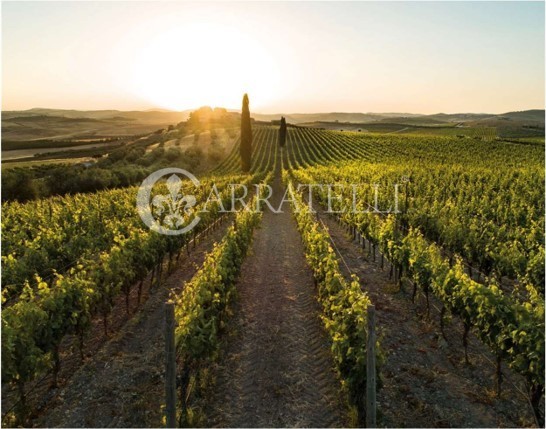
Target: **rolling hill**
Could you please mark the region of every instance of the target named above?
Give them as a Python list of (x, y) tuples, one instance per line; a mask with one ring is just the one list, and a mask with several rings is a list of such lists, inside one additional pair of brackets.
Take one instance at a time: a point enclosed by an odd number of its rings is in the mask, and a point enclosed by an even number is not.
[[(60, 140), (73, 139), (88, 139), (145, 134), (187, 120), (191, 111), (148, 110), (144, 111), (95, 110), (91, 111), (35, 108), (23, 111), (2, 111), (2, 138), (6, 141), (30, 141), (46, 139)], [(501, 135), (510, 137), (525, 136), (541, 136), (544, 132), (545, 115), (543, 110), (535, 110), (515, 111), (502, 114), (473, 113), (439, 114), (426, 115), (402, 113), (353, 113), (341, 112), (319, 113), (290, 113), (268, 114), (253, 113), (253, 119), (260, 121), (278, 120), (281, 115), (286, 117), (289, 123), (328, 128), (358, 129), (372, 126), (381, 132), (402, 130), (406, 127), (452, 127), (456, 125), (472, 127), (496, 127)]]

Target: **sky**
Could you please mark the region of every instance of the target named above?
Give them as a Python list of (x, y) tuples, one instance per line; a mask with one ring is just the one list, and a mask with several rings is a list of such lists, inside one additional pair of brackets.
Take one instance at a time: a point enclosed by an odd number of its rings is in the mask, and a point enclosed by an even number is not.
[(95, 110), (100, 109), (141, 110), (158, 108), (185, 110), (207, 105), (238, 109), (244, 92), (248, 92), (252, 110), (262, 113), (343, 112), (388, 112), (433, 113), (480, 112), (495, 113), (544, 107), (544, 38), (544, 2), (262, 2), (258, 3), (128, 2), (2, 2), (2, 110), (19, 110), (37, 107)]

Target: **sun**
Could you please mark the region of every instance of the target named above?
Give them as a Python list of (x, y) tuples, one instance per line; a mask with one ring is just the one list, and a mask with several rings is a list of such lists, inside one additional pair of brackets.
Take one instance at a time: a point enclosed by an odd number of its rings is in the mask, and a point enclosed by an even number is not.
[(239, 109), (243, 93), (249, 93), (254, 108), (269, 103), (278, 93), (278, 75), (276, 65), (268, 55), (266, 49), (254, 40), (250, 35), (241, 33), (232, 27), (217, 25), (196, 24), (189, 26), (171, 28), (151, 39), (141, 48), (131, 71), (130, 84), (132, 92), (157, 106), (175, 110), (179, 110), (207, 105)]

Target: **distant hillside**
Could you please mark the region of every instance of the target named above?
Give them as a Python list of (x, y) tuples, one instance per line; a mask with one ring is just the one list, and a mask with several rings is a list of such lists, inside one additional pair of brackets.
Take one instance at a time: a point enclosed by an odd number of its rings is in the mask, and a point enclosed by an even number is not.
[[(290, 123), (331, 122), (360, 123), (367, 123), (379, 121), (392, 123), (433, 124), (474, 121), (486, 119), (504, 118), (509, 120), (545, 123), (545, 110), (535, 109), (533, 110), (517, 111), (500, 114), (476, 113), (460, 113), (450, 114), (440, 113), (428, 115), (405, 113), (375, 113), (371, 112), (365, 113), (330, 112), (322, 113), (291, 113), (263, 114), (256, 112), (251, 113), (253, 118), (262, 121), (269, 121), (278, 119), (284, 115)], [(142, 111), (96, 110), (90, 111), (36, 108), (23, 111), (2, 111), (2, 120), (8, 120), (17, 117), (54, 116), (68, 118), (87, 118), (103, 120), (134, 120), (142, 123), (173, 124), (187, 120), (191, 112), (195, 109), (178, 112), (161, 109)]]
[[(2, 137), (6, 140), (18, 141), (22, 140), (96, 138), (143, 134), (188, 120), (192, 110), (178, 112), (165, 110), (131, 111), (107, 110), (96, 110), (90, 111), (36, 108), (23, 111), (2, 111)], [(331, 128), (358, 129), (373, 126), (378, 130), (398, 131), (408, 127), (451, 127), (457, 125), (472, 127), (495, 127), (501, 136), (536, 136), (544, 133), (545, 114), (544, 110), (536, 110), (517, 111), (500, 114), (474, 113), (438, 114), (426, 115), (402, 113), (353, 113), (341, 112), (319, 113), (294, 113), (262, 114), (254, 112), (250, 115), (256, 120), (269, 122), (285, 116), (288, 122), (294, 124), (304, 124)], [(229, 114), (239, 112), (230, 110)]]
[(494, 114), (484, 113), (455, 113), (451, 114), (441, 113), (437, 113), (439, 114), (424, 115), (424, 117), (435, 120), (446, 122), (465, 122), (471, 120), (476, 120), (489, 117), (494, 116)]
[(421, 125), (426, 126), (443, 125), (450, 124), (449, 122), (429, 116), (415, 116), (413, 117), (392, 117), (384, 118), (376, 122), (383, 123), (394, 123), (408, 125), (414, 125), (418, 126)]
[[(43, 115), (22, 115), (20, 116), (7, 117), (2, 118), (7, 122), (20, 125), (25, 124), (54, 123), (52, 122), (65, 123), (77, 123), (100, 122), (100, 120), (94, 118), (88, 117), (67, 117), (63, 116)], [(112, 118), (113, 121), (116, 118)]]
[(505, 119), (527, 122), (545, 123), (545, 110), (534, 109), (536, 110), (517, 111), (505, 113), (497, 116), (500, 118), (507, 118)]
[(266, 114), (252, 113), (252, 115), (256, 120), (269, 121), (278, 119), (283, 115), (287, 120), (287, 122), (295, 124), (314, 122), (329, 122), (352, 123), (368, 123), (378, 121), (392, 117), (417, 117), (422, 115), (398, 113), (355, 113), (334, 112), (330, 113), (290, 113)]
[(543, 137), (545, 130), (544, 110), (530, 110), (518, 112), (509, 112), (502, 114), (475, 114), (469, 113), (402, 116), (384, 117), (375, 121), (361, 122), (357, 123), (350, 121), (323, 121), (319, 120), (297, 123), (302, 126), (336, 130), (383, 133), (401, 133), (470, 136), (476, 135), (477, 130), (493, 129), (495, 135), (502, 138), (516, 138)]
[(2, 137), (4, 141), (28, 141), (44, 139), (66, 140), (71, 139), (94, 139), (108, 137), (146, 134), (186, 120), (189, 116), (189, 112), (157, 111), (128, 111), (108, 110), (86, 111), (37, 108), (23, 111), (2, 111)]
[(143, 123), (166, 124), (164, 125), (173, 124), (186, 120), (189, 116), (190, 111), (177, 112), (173, 111), (163, 110), (131, 111), (107, 110), (93, 110), (89, 111), (56, 109), (39, 108), (35, 108), (23, 111), (2, 111), (2, 120), (18, 117), (52, 116), (70, 118), (88, 118), (102, 120), (108, 120), (113, 119), (120, 120), (124, 119), (129, 120), (135, 120)]
[(521, 122), (538, 123), (544, 124), (544, 110), (529, 110), (518, 112), (510, 112), (502, 114), (476, 113), (462, 113), (448, 114), (442, 113), (427, 115), (419, 114), (397, 113), (346, 113), (342, 112), (322, 113), (290, 113), (268, 114), (251, 113), (255, 119), (263, 121), (269, 121), (278, 119), (282, 116), (286, 117), (289, 123), (297, 124), (322, 122), (329, 123), (348, 123), (359, 124), (382, 123), (395, 123), (400, 124), (429, 126), (436, 125), (450, 125), (458, 123), (476, 122), (482, 120), (509, 120)]

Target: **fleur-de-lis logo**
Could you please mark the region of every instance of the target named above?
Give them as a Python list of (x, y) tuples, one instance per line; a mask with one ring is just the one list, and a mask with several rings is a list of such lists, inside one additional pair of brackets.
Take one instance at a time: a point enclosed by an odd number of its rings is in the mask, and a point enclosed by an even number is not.
[(155, 209), (154, 211), (160, 218), (165, 212), (166, 214), (163, 219), (163, 224), (170, 228), (178, 228), (183, 225), (186, 220), (193, 212), (193, 208), (196, 203), (196, 198), (192, 195), (183, 196), (180, 192), (182, 186), (182, 182), (179, 177), (173, 174), (167, 179), (166, 184), (169, 194), (167, 195), (157, 195), (153, 197), (152, 204)]
[[(153, 230), (160, 233), (170, 235), (178, 235), (186, 232), (192, 229), (200, 220), (199, 216), (194, 215), (196, 200), (194, 196), (189, 194), (185, 195), (182, 191), (182, 185), (183, 183), (178, 174), (185, 176), (192, 182), (188, 182), (188, 187), (192, 184), (197, 187), (201, 184), (193, 175), (185, 170), (174, 168), (166, 168), (153, 173), (144, 180), (139, 189), (137, 197), (137, 210), (141, 218), (148, 227)], [(167, 194), (159, 194), (151, 198), (151, 192), (154, 185), (158, 180), (167, 175), (170, 175), (166, 181)]]

